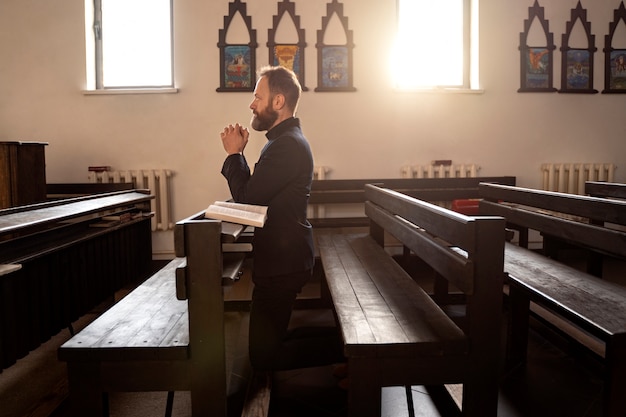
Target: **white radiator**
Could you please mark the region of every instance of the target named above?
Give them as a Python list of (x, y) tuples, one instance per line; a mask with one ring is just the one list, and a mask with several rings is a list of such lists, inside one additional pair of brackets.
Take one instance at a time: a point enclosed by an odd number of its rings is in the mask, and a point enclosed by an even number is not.
[(453, 178), (476, 177), (481, 167), (476, 164), (461, 164), (459, 165), (445, 164), (435, 165), (432, 164), (428, 165), (421, 165), (405, 166), (401, 168), (402, 178)]
[[(307, 218), (318, 218), (325, 217), (324, 206), (315, 204), (316, 205), (308, 205), (307, 210)], [(315, 166), (313, 172), (313, 180), (322, 180), (326, 179), (326, 174), (330, 173), (330, 168), (325, 166)]]
[(326, 179), (326, 174), (330, 172), (329, 168), (325, 166), (315, 166), (314, 168), (313, 175), (313, 179), (316, 180), (322, 180)]
[(616, 167), (613, 163), (546, 163), (541, 165), (543, 190), (552, 191), (563, 192), (580, 195), (584, 194), (584, 186), (586, 181), (602, 181), (613, 182), (614, 174)]
[(174, 223), (172, 218), (171, 201), (171, 183), (172, 171), (167, 169), (152, 169), (150, 170), (120, 170), (97, 172), (90, 171), (88, 175), (88, 181), (91, 183), (133, 183), (133, 186), (138, 189), (149, 189), (155, 198), (150, 201), (151, 209), (155, 214), (152, 218), (151, 231), (174, 229)]

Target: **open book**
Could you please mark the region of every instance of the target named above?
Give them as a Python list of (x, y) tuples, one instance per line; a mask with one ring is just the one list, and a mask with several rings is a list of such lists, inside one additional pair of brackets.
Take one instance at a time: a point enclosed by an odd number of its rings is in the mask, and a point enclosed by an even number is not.
[(205, 213), (205, 218), (212, 218), (240, 224), (258, 227), (262, 228), (267, 218), (267, 206), (263, 206), (237, 203), (221, 201), (217, 201), (208, 207)]

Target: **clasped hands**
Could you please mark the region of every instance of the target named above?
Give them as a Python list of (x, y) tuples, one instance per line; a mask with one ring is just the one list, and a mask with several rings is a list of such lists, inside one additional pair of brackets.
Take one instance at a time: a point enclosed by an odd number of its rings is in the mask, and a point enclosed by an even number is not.
[(247, 144), (249, 136), (249, 130), (238, 123), (234, 125), (230, 124), (224, 128), (224, 129), (220, 134), (223, 146), (228, 155), (242, 153)]

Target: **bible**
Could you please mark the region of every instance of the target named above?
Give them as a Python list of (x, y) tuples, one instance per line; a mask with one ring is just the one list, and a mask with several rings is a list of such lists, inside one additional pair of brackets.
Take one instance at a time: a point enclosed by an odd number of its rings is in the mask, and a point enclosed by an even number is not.
[(216, 201), (208, 207), (205, 213), (205, 217), (246, 225), (262, 228), (267, 218), (267, 206), (254, 205), (221, 201)]

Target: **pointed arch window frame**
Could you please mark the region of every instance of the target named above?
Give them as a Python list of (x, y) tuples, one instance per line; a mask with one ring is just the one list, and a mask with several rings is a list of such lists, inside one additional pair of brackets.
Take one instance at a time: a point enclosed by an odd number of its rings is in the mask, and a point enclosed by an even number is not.
[[(322, 28), (317, 31), (317, 41), (316, 45), (318, 60), (317, 64), (318, 72), (317, 86), (314, 91), (317, 92), (354, 92), (356, 89), (353, 84), (353, 51), (354, 47), (353, 38), (353, 31), (348, 28), (348, 18), (343, 15), (343, 4), (337, 0), (333, 0), (331, 3), (327, 3), (327, 15), (322, 17)], [(342, 45), (324, 43), (325, 34), (331, 19), (335, 13), (342, 26), (346, 37), (346, 43)]]
[[(571, 18), (566, 24), (566, 31), (562, 36), (562, 45), (560, 49), (562, 54), (561, 73), (561, 88), (558, 93), (596, 94), (599, 91), (593, 88), (594, 78), (594, 54), (597, 50), (595, 43), (595, 36), (591, 31), (591, 24), (587, 19), (587, 10), (583, 8), (579, 0), (576, 8), (571, 10)], [(587, 40), (587, 48), (573, 48), (569, 46), (570, 37), (573, 29), (578, 21), (584, 28)], [(579, 56), (584, 53), (588, 56), (582, 58), (583, 62), (581, 63), (579, 58), (575, 58), (575, 54)], [(585, 83), (579, 87), (576, 85), (579, 83)]]
[[(276, 48), (285, 48), (289, 54), (293, 54), (293, 63), (291, 68), (286, 67), (294, 71), (301, 85), (303, 91), (309, 91), (305, 84), (305, 49), (306, 45), (305, 36), (305, 30), (300, 27), (300, 16), (295, 14), (295, 4), (289, 0), (284, 0), (278, 3), (278, 14), (273, 16), (273, 24), (272, 28), (268, 29), (268, 40), (267, 45), (269, 54), (268, 61), (272, 66), (280, 65), (279, 54)], [(285, 15), (289, 15), (298, 35), (297, 42), (283, 43), (278, 44), (275, 39), (278, 26)]]
[[(556, 92), (557, 90), (553, 86), (553, 75), (554, 71), (553, 58), (553, 53), (556, 48), (554, 44), (553, 35), (549, 30), (549, 22), (544, 16), (544, 8), (540, 6), (537, 0), (535, 0), (534, 6), (528, 8), (529, 13), (528, 18), (524, 22), (524, 32), (520, 32), (520, 87), (517, 92)], [(528, 46), (528, 36), (535, 18), (537, 19), (543, 30), (546, 41), (546, 46)], [(538, 65), (546, 65), (548, 70), (541, 72), (534, 72), (528, 69), (530, 65), (535, 66), (534, 61)], [(529, 82), (529, 78), (535, 78), (545, 85), (533, 86), (533, 82)], [(539, 60), (536, 56), (537, 53), (542, 54)]]
[[(614, 9), (614, 19), (609, 25), (609, 32), (605, 37), (605, 46), (603, 50), (605, 54), (605, 87), (602, 94), (626, 94), (626, 49), (617, 49), (612, 47), (616, 28), (621, 22), (626, 26), (626, 8), (622, 0), (618, 9)], [(621, 74), (617, 75), (618, 71)], [(621, 62), (619, 60), (621, 56)]]
[[(247, 7), (246, 3), (239, 0), (235, 0), (229, 3), (229, 14), (224, 17), (224, 28), (219, 30), (219, 37), (218, 46), (220, 50), (220, 86), (215, 90), (219, 92), (253, 92), (256, 84), (256, 50), (258, 46), (256, 38), (256, 31), (252, 26), (252, 22), (251, 17), (247, 15)], [(241, 15), (248, 31), (249, 41), (247, 44), (229, 44), (226, 42), (228, 31), (233, 20), (237, 13)], [(237, 62), (239, 58), (233, 57), (233, 53), (241, 54), (243, 60), (242, 64)], [(244, 84), (239, 85), (240, 80), (244, 80)]]

